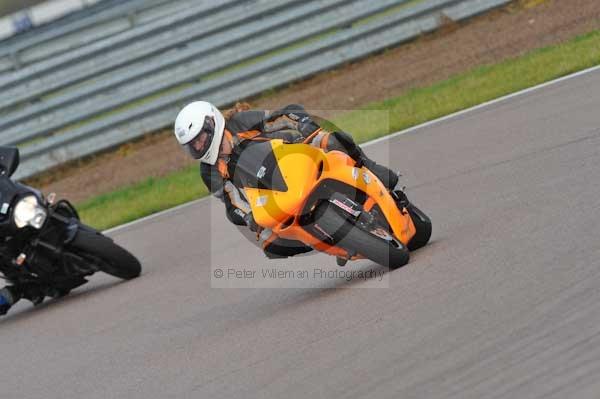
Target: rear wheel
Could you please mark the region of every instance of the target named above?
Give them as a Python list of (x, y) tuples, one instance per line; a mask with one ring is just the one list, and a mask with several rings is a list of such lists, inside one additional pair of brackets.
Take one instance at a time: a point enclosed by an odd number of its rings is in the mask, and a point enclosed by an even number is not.
[(88, 258), (98, 266), (101, 271), (119, 278), (126, 279), (132, 279), (138, 277), (141, 272), (141, 265), (137, 258), (129, 252), (115, 243), (109, 238), (96, 231), (80, 228), (75, 237), (69, 244), (69, 248), (81, 256)]
[(363, 230), (362, 226), (359, 226), (352, 223), (345, 217), (340, 214), (336, 207), (328, 202), (324, 202), (314, 211), (315, 219), (311, 226), (314, 231), (323, 235), (325, 239), (329, 239), (335, 245), (351, 252), (355, 252), (381, 265), (394, 269), (398, 268), (408, 263), (409, 259), (409, 251), (402, 243), (388, 235), (388, 238), (384, 238), (386, 234)]

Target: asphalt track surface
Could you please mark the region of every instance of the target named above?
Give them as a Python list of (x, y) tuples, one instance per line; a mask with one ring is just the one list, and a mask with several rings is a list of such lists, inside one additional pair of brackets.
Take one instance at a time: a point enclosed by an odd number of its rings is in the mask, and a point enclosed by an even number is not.
[[(142, 278), (125, 283), (100, 275), (67, 298), (34, 308), (23, 303), (0, 322), (0, 398), (7, 398), (387, 398), (599, 398), (600, 389), (600, 71), (594, 71), (383, 140), (367, 148), (372, 157), (389, 160), (394, 167), (403, 170), (410, 197), (433, 217), (434, 229), (432, 244), (414, 253), (408, 266), (390, 273), (381, 281), (332, 280), (303, 282), (312, 288), (217, 289), (224, 280), (212, 277), (216, 268), (252, 266), (285, 268), (323, 266), (338, 270), (333, 259), (321, 255), (281, 261), (268, 261), (226, 221), (220, 205), (211, 200), (200, 201), (111, 232), (114, 238), (140, 257), (145, 268)], [(370, 262), (359, 262), (342, 270), (371, 270)], [(212, 219), (210, 230), (201, 223)]]

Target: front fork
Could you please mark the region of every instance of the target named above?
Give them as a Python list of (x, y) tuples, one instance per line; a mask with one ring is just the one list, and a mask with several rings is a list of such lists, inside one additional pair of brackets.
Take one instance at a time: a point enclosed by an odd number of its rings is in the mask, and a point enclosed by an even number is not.
[(19, 255), (13, 262), (16, 267), (23, 268), (27, 263), (33, 266), (29, 273), (34, 277), (42, 278), (45, 275), (51, 276), (64, 275), (66, 281), (71, 278), (87, 276), (97, 272), (98, 268), (94, 266), (77, 254), (64, 250), (65, 245), (68, 245), (76, 237), (78, 230), (82, 227), (77, 218), (73, 217), (67, 217), (51, 211), (49, 217), (58, 221), (62, 225), (58, 228), (60, 232), (57, 238), (55, 235), (57, 229), (50, 227), (50, 234), (46, 234), (48, 238), (44, 237), (44, 230), (40, 231), (40, 235), (32, 239), (27, 246), (25, 251)]
[(405, 187), (404, 186), (402, 190), (390, 191), (391, 196), (393, 197), (397, 205), (399, 210), (404, 214), (406, 214), (405, 209), (409, 206), (410, 202), (404, 192)]

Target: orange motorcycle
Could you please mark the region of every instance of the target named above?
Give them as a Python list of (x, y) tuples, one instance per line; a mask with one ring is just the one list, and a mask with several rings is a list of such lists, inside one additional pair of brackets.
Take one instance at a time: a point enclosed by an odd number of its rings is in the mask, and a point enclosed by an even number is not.
[(335, 256), (342, 267), (347, 261), (367, 258), (379, 264), (393, 269), (405, 265), (409, 260), (409, 251), (422, 247), (428, 242), (431, 234), (431, 220), (409, 201), (401, 191), (390, 193), (374, 174), (341, 151), (325, 151), (307, 144), (288, 144), (279, 139), (250, 144), (241, 153), (236, 162), (234, 180), (238, 187), (243, 187), (257, 224), (265, 229), (269, 229), (281, 238), (299, 241), (319, 251)]

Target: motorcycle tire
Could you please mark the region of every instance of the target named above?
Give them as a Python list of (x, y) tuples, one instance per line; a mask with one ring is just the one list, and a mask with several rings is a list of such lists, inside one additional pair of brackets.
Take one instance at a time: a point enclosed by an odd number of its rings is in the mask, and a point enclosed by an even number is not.
[(127, 280), (135, 278), (139, 276), (141, 272), (141, 265), (137, 258), (129, 252), (115, 243), (109, 238), (98, 232), (92, 231), (85, 229), (79, 229), (74, 239), (70, 242), (69, 247), (77, 253), (90, 255), (100, 260), (98, 267), (104, 272), (119, 278)]
[(328, 202), (324, 202), (315, 209), (315, 218), (313, 224), (318, 226), (316, 230), (321, 230), (327, 233), (331, 237), (334, 244), (349, 251), (353, 251), (374, 262), (390, 269), (396, 269), (408, 263), (409, 259), (409, 249), (397, 240), (390, 241), (380, 237), (353, 224)]
[(413, 204), (411, 203), (407, 206), (407, 210), (415, 226), (416, 232), (414, 236), (410, 241), (407, 246), (410, 251), (413, 251), (420, 248), (424, 246), (428, 243), (432, 233), (432, 224), (430, 219), (427, 215)]

